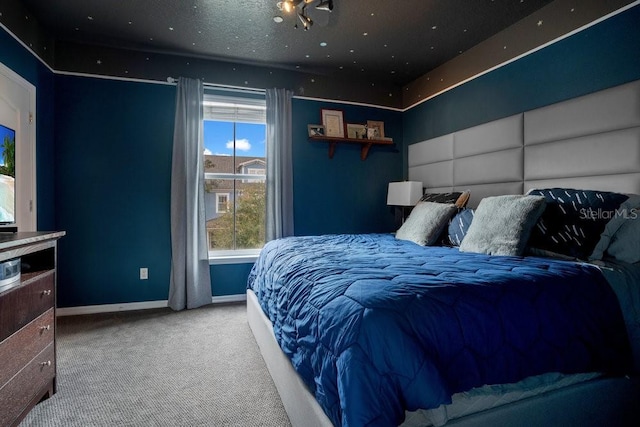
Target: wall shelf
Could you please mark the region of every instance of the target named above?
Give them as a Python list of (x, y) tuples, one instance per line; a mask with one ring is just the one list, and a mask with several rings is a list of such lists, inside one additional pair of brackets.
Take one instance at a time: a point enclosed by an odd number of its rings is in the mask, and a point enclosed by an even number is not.
[(336, 146), (339, 143), (361, 144), (361, 160), (366, 160), (370, 148), (374, 145), (394, 145), (393, 140), (360, 139), (320, 136), (311, 136), (308, 140), (319, 142), (325, 142), (329, 143), (329, 158), (332, 159), (334, 155)]

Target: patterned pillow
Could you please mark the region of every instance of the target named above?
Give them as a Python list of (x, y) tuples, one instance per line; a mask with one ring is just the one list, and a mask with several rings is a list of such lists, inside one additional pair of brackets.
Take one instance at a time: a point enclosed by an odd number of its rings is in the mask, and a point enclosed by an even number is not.
[(453, 217), (449, 224), (448, 231), (448, 239), (447, 244), (453, 246), (459, 246), (464, 238), (470, 226), (474, 216), (474, 209), (463, 209)]
[(470, 193), (468, 190), (463, 192), (434, 193), (425, 193), (419, 201), (428, 202), (450, 204), (454, 204), (460, 209), (465, 207), (469, 199)]
[(527, 194), (544, 196), (547, 202), (546, 208), (531, 234), (529, 246), (585, 260), (594, 250), (606, 225), (615, 214), (616, 209), (629, 197), (618, 193), (588, 190), (582, 190), (559, 188), (537, 189), (532, 190)]

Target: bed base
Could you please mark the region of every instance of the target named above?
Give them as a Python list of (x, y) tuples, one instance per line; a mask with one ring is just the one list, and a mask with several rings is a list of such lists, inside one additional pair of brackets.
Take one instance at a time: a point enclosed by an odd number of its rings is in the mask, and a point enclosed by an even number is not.
[[(640, 410), (637, 405), (640, 400), (640, 377), (632, 378), (602, 378), (574, 385), (450, 421), (445, 425), (449, 427), (498, 426), (504, 427), (549, 426), (636, 426), (640, 418)], [(262, 310), (253, 291), (247, 290), (247, 312), (248, 322), (291, 422), (294, 427), (329, 427), (333, 425), (292, 366), (289, 360), (277, 344), (271, 323)], [(408, 421), (403, 426), (419, 427), (414, 421)]]
[(263, 311), (254, 292), (248, 289), (247, 294), (247, 316), (249, 325), (258, 344), (260, 351), (281, 398), (286, 412), (293, 426), (318, 427), (333, 427), (332, 423), (299, 376), (275, 339), (272, 324)]

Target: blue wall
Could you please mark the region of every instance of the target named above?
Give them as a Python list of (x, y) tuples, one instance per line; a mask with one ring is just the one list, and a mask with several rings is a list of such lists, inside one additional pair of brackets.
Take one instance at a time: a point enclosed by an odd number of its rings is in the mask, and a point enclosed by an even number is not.
[[(58, 303), (60, 307), (167, 299), (170, 269), (170, 235), (169, 230), (171, 153), (175, 107), (175, 87), (171, 86), (68, 76), (56, 76), (55, 118), (56, 122), (56, 226), (68, 233), (59, 243)], [(139, 280), (139, 267), (149, 267), (149, 280)]]
[[(57, 228), (67, 231), (67, 236), (60, 242), (58, 303), (60, 307), (167, 299), (170, 269), (170, 180), (175, 94), (175, 87), (171, 86), (70, 76), (56, 76), (56, 161), (58, 172), (56, 176)], [(318, 123), (322, 103), (295, 99), (294, 104), (294, 187), (296, 234), (316, 234), (330, 232), (358, 232), (391, 231), (394, 218), (385, 205), (386, 183), (401, 176), (401, 153), (394, 148), (372, 149), (366, 162), (360, 161), (359, 149), (354, 146), (339, 147), (333, 160), (328, 160), (326, 144), (307, 142), (307, 123)], [(246, 280), (251, 264), (211, 265), (213, 295), (241, 294), (245, 292)], [(401, 113), (372, 108), (341, 106), (347, 119), (362, 123), (369, 119), (386, 121), (387, 133), (401, 139)], [(141, 281), (138, 277), (140, 267), (149, 267), (149, 280)]]
[[(387, 182), (402, 180), (402, 113), (366, 107), (293, 99), (293, 121), (294, 207), (295, 235), (304, 235), (340, 233), (388, 232), (393, 230), (394, 222), (393, 213), (386, 205)], [(307, 124), (321, 123), (321, 108), (343, 110), (345, 123), (365, 123), (369, 120), (383, 121), (385, 125), (385, 135), (393, 138), (397, 146), (372, 146), (365, 161), (360, 158), (361, 146), (356, 144), (338, 144), (333, 159), (328, 159), (328, 143), (308, 140)]]
[(640, 78), (640, 5), (622, 13), (514, 62), (442, 94), (407, 111), (404, 116), (404, 138), (405, 146), (427, 139), (490, 121), (635, 80)]

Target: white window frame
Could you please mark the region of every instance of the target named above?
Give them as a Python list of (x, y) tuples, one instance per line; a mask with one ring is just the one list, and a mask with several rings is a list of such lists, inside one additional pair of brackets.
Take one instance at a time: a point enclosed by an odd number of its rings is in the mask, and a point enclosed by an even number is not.
[[(266, 125), (266, 100), (262, 98), (258, 99), (204, 94), (204, 120), (213, 120), (240, 123), (254, 123)], [(262, 249), (233, 249), (227, 250), (209, 251), (209, 264), (230, 264), (255, 262)], [(205, 180), (216, 179), (228, 179), (240, 181), (250, 180), (254, 182), (266, 181), (266, 167), (263, 174), (245, 173), (215, 173), (205, 172)], [(218, 205), (216, 196), (216, 210)], [(234, 157), (237, 155), (234, 148)]]

